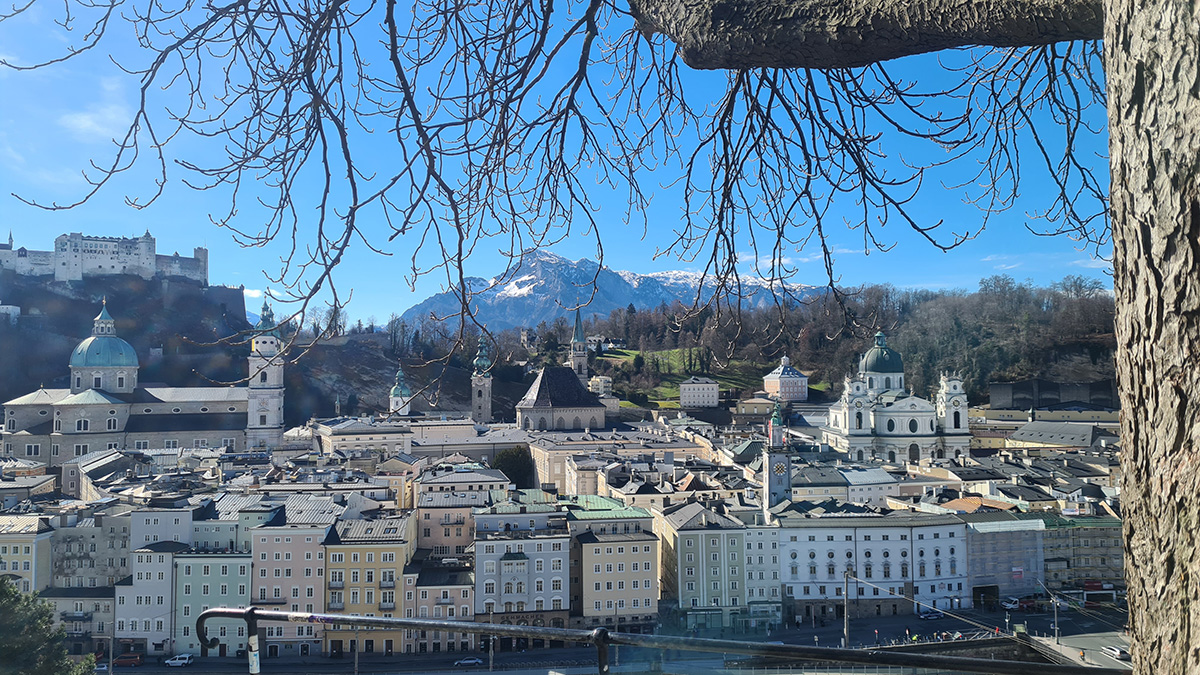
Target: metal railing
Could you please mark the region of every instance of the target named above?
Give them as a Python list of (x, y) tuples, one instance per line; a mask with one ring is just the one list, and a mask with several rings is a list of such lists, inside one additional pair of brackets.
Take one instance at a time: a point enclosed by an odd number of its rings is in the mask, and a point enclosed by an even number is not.
[(252, 609), (219, 608), (206, 610), (196, 618), (196, 634), (202, 646), (211, 650), (219, 645), (219, 639), (207, 637), (206, 621), (217, 618), (240, 619), (247, 623), (249, 674), (260, 674), (258, 622), (263, 621), (347, 626), (358, 628), (391, 628), (454, 632), (499, 637), (526, 638), (593, 645), (597, 651), (596, 667), (599, 675), (609, 675), (609, 646), (629, 646), (653, 649), (690, 651), (787, 659), (794, 661), (857, 664), (872, 666), (923, 668), (956, 672), (1004, 675), (1023, 675), (1034, 672), (1044, 675), (1128, 675), (1128, 671), (1120, 669), (911, 653), (781, 644), (750, 641), (699, 638), (617, 632), (601, 627), (590, 630), (409, 618), (375, 617)]

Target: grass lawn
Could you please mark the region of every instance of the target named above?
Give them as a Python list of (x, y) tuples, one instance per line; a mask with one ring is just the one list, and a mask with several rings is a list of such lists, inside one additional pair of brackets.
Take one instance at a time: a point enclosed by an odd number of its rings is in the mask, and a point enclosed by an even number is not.
[[(679, 384), (692, 375), (683, 372), (686, 349), (675, 349), (643, 353), (645, 363), (644, 368), (652, 370), (653, 360), (658, 359), (660, 370), (660, 385), (646, 393), (651, 400), (660, 402), (660, 407), (678, 407)], [(768, 367), (743, 361), (733, 361), (722, 367), (714, 363), (712, 374), (707, 375), (717, 381), (722, 389), (738, 389), (749, 392), (761, 389), (763, 374), (768, 371)], [(636, 350), (614, 349), (604, 353), (600, 358), (609, 360), (615, 365), (621, 363), (631, 363), (640, 352)]]

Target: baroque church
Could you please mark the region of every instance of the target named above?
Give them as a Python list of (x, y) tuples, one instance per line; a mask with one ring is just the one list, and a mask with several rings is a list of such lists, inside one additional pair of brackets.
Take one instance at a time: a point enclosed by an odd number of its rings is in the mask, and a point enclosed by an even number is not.
[(115, 323), (105, 304), (93, 321), (92, 334), (77, 345), (69, 358), (70, 388), (40, 389), (4, 403), (0, 442), (5, 456), (31, 459), (55, 466), (92, 452), (110, 449), (135, 450), (212, 447), (225, 447), (232, 450), (271, 449), (280, 445), (283, 432), (283, 405), (284, 391), (282, 347), (271, 308), (265, 302), (251, 345), (248, 386), (175, 387), (139, 381), (139, 358), (131, 345), (117, 335)]
[(898, 352), (888, 347), (884, 332), (876, 332), (873, 346), (860, 357), (857, 376), (846, 378), (841, 399), (829, 408), (828, 423), (822, 430), (825, 443), (850, 457), (852, 461), (918, 462), (926, 459), (969, 456), (970, 434), (967, 422), (967, 400), (961, 377), (953, 374), (942, 374), (935, 402), (931, 402), (905, 390), (903, 360)]

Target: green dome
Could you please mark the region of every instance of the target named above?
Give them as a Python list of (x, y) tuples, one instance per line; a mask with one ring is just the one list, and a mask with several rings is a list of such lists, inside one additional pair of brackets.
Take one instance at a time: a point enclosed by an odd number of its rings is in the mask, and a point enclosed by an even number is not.
[(132, 346), (121, 338), (114, 336), (92, 336), (79, 343), (72, 353), (69, 366), (73, 368), (119, 367), (138, 368), (138, 359)]
[(390, 392), (390, 397), (395, 398), (408, 398), (412, 396), (412, 392), (406, 381), (402, 368), (398, 367), (395, 377), (394, 385)]
[(107, 311), (106, 300), (99, 315), (95, 317), (92, 335), (79, 343), (72, 353), (69, 363), (70, 368), (107, 368), (114, 367), (137, 368), (138, 364), (136, 353), (131, 345), (116, 335), (114, 318)]
[(860, 372), (885, 373), (904, 373), (903, 362), (900, 354), (886, 345), (886, 335), (881, 331), (875, 334), (875, 345), (864, 354), (860, 363)]
[(490, 377), (490, 370), (492, 363), (488, 355), (487, 343), (481, 338), (476, 357), (473, 362), (475, 376)]

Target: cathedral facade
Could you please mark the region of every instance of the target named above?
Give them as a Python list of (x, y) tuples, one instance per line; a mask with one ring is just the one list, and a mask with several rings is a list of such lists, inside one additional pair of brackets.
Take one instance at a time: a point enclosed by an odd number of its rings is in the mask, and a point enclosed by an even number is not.
[(262, 318), (252, 341), (248, 386), (173, 387), (139, 381), (139, 360), (132, 346), (116, 334), (115, 322), (105, 305), (94, 320), (92, 334), (80, 342), (70, 355), (70, 388), (43, 388), (3, 403), (3, 425), (0, 429), (0, 446), (5, 456), (26, 458), (55, 466), (91, 452), (110, 449), (139, 450), (191, 447), (226, 447), (236, 451), (251, 448), (271, 449), (281, 442), (283, 429), (283, 365), (280, 341), (270, 309), (264, 302)]
[(918, 462), (925, 459), (965, 456), (969, 454), (970, 436), (967, 421), (967, 401), (962, 379), (954, 374), (942, 374), (935, 402), (931, 402), (904, 389), (904, 369), (901, 354), (887, 346), (885, 334), (877, 332), (873, 346), (860, 357), (857, 375), (846, 378), (841, 399), (830, 407), (827, 424), (822, 430), (825, 443), (850, 457), (851, 461)]

